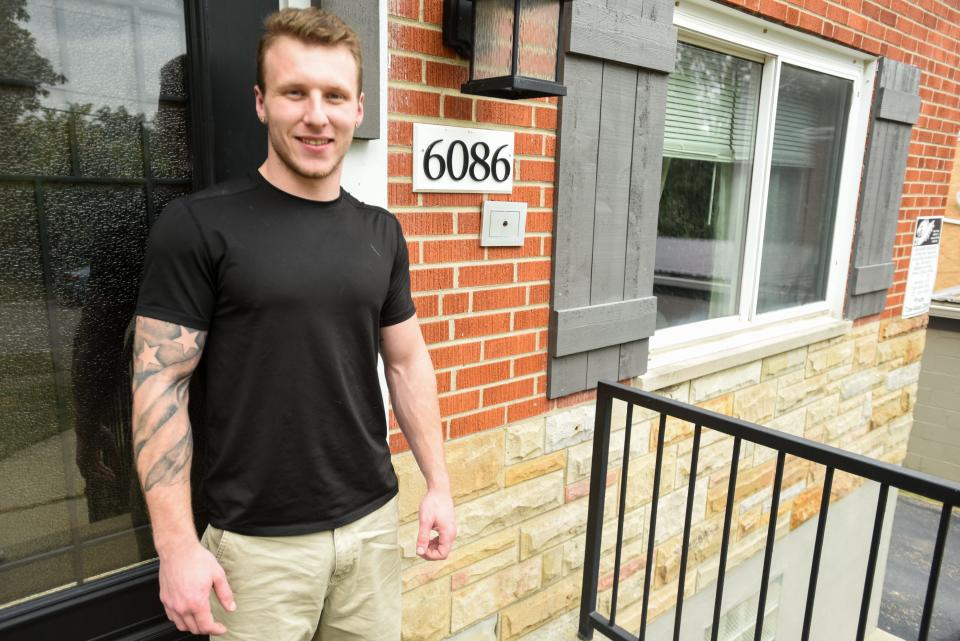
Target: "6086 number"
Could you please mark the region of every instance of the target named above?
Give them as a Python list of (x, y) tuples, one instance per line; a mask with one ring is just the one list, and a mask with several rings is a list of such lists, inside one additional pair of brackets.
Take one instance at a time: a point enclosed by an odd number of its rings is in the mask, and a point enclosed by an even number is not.
[(425, 152), (423, 159), (423, 172), (431, 180), (439, 180), (447, 173), (455, 182), (464, 179), (468, 174), (474, 181), (481, 182), (491, 177), (497, 182), (504, 182), (510, 177), (511, 165), (508, 159), (500, 157), (500, 153), (509, 145), (504, 144), (494, 151), (490, 157), (490, 147), (486, 142), (478, 141), (468, 148), (463, 140), (455, 140), (449, 145), (445, 156), (439, 153), (434, 153), (434, 147), (444, 141), (439, 139), (430, 143)]

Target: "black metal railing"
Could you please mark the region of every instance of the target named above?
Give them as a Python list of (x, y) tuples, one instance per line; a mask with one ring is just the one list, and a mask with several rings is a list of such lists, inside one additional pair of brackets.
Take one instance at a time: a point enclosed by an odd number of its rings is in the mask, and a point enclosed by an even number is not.
[[(734, 437), (723, 523), (710, 641), (717, 641), (741, 446), (744, 441), (771, 449), (777, 453), (754, 639), (761, 639), (786, 456), (790, 456), (826, 467), (801, 633), (802, 641), (809, 641), (821, 557), (835, 470), (879, 483), (879, 492), (858, 621), (856, 641), (864, 641), (889, 489), (894, 487), (942, 503), (942, 507), (919, 631), (918, 641), (927, 641), (952, 508), (960, 504), (960, 485), (878, 461), (857, 454), (614, 383), (600, 382), (597, 391), (596, 414), (579, 631), (581, 639), (591, 639), (595, 630), (616, 641), (643, 641), (647, 630), (650, 587), (667, 420), (669, 416), (694, 425), (673, 634), (674, 641), (679, 641), (701, 434), (704, 427)], [(639, 630), (636, 634), (616, 624), (621, 567), (631, 434), (635, 406), (659, 413), (654, 477), (651, 492), (650, 515)], [(627, 403), (611, 598), (608, 618), (597, 610), (604, 506), (614, 399)]]

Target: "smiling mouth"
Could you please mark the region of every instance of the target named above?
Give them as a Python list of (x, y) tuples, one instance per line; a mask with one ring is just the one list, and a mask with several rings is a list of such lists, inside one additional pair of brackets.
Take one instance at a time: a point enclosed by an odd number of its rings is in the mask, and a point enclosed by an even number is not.
[(297, 139), (301, 142), (309, 146), (318, 147), (334, 142), (332, 138), (310, 138), (298, 137)]

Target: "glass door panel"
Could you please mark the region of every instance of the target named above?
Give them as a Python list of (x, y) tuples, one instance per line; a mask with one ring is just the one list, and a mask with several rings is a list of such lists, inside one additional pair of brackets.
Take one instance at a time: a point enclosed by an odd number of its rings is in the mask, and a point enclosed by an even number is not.
[(186, 39), (183, 0), (0, 0), (0, 136), (0, 488), (0, 608), (153, 558), (148, 521), (131, 459), (129, 379), (130, 329), (147, 229), (166, 203), (191, 189), (192, 173), (185, 66)]

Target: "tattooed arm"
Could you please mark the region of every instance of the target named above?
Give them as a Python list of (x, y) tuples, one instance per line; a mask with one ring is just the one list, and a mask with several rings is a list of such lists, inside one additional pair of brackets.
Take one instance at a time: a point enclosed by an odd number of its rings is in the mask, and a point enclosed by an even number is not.
[(133, 410), (133, 435), (134, 459), (151, 517), (154, 539), (160, 562), (160, 596), (168, 616), (180, 630), (200, 634), (223, 634), (227, 629), (212, 619), (209, 600), (211, 586), (227, 610), (234, 610), (233, 598), (222, 569), (212, 555), (199, 544), (194, 527), (191, 504), (190, 481), (193, 441), (187, 406), (190, 377), (198, 364), (206, 338), (206, 332), (138, 315), (134, 343)]

